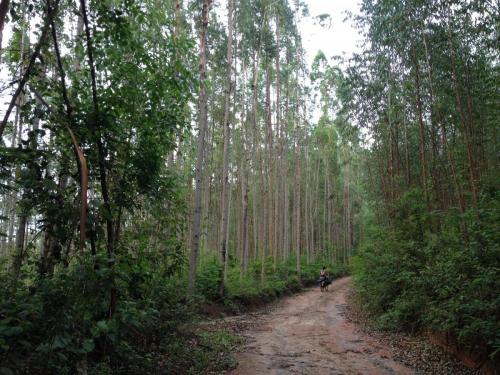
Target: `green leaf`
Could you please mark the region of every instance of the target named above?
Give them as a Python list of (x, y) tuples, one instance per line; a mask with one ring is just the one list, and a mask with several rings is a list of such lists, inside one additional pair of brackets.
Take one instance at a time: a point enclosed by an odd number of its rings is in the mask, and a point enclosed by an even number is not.
[(86, 353), (92, 352), (94, 350), (95, 346), (93, 339), (88, 339), (83, 342), (83, 351)]
[(105, 321), (98, 321), (96, 325), (99, 330), (103, 332), (107, 332), (109, 329), (108, 323)]
[(59, 349), (66, 348), (69, 344), (71, 340), (69, 338), (57, 335), (54, 339), (52, 344), (52, 348), (55, 349)]
[(8, 326), (1, 327), (0, 325), (0, 335), (7, 336), (14, 336), (18, 335), (23, 332), (23, 329), (20, 327), (16, 326), (12, 327)]

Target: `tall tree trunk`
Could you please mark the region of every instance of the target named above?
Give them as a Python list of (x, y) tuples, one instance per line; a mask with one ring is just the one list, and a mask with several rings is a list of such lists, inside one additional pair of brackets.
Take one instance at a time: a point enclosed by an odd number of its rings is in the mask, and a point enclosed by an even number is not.
[[(283, 198), (284, 202), (283, 207), (283, 242), (284, 260), (288, 259), (290, 250), (290, 214), (289, 216), (290, 208), (289, 187), (288, 176), (289, 162), (288, 155), (289, 157), (288, 140), (289, 111), (290, 93), (290, 79), (288, 71), (286, 75), (285, 92), (285, 110), (282, 135), (284, 139), (284, 144), (283, 157), (284, 161), (283, 172), (283, 181), (284, 191)], [(286, 54), (286, 65), (289, 66), (290, 62), (290, 51), (287, 47)]]
[(16, 233), (16, 245), (15, 243), (16, 252), (14, 260), (14, 275), (18, 276), (22, 264), (22, 260), (24, 256), (24, 244), (26, 231), (26, 227), (28, 214), (25, 209), (21, 208), (22, 211), (19, 217), (18, 227)]
[[(253, 226), (255, 246), (255, 255), (258, 256), (258, 252), (260, 252), (261, 266), (261, 281), (264, 281), (265, 271), (265, 254), (263, 241), (258, 238), (262, 236), (262, 229), (266, 229), (264, 228), (258, 229), (257, 194), (258, 177), (259, 169), (263, 174), (262, 166), (258, 167), (260, 158), (260, 152), (258, 142), (259, 136), (257, 122), (257, 91), (258, 69), (260, 60), (261, 46), (260, 47), (261, 42), (260, 39), (254, 60), (252, 91), (252, 113), (253, 135), (253, 158), (254, 180), (252, 186), (253, 192), (252, 196), (253, 202)], [(264, 187), (262, 183), (260, 187)], [(257, 235), (260, 233), (261, 236)]]
[(414, 67), (415, 75), (415, 96), (416, 106), (419, 124), (419, 152), (421, 167), (421, 181), (425, 196), (427, 204), (429, 204), (428, 188), (427, 181), (427, 167), (425, 145), (425, 126), (423, 118), (423, 113), (421, 97), (420, 88), (420, 70), (415, 48), (413, 45), (412, 50), (412, 55)]
[(258, 153), (258, 163), (259, 161), (257, 172), (259, 174), (255, 178), (259, 177), (260, 194), (261, 198), (259, 208), (260, 206), (260, 229), (259, 227), (260, 240), (261, 262), (262, 260), (261, 277), (262, 282), (265, 278), (266, 272), (265, 263), (266, 263), (268, 239), (267, 236), (267, 208), (265, 203), (267, 202), (267, 193), (265, 179), (265, 169), (264, 160), (265, 156), (262, 155), (261, 147), (259, 147), (257, 142), (256, 142)]
[(265, 103), (267, 132), (267, 162), (266, 175), (267, 195), (266, 200), (267, 202), (265, 212), (267, 219), (267, 248), (271, 248), (273, 259), (273, 270), (276, 270), (277, 264), (277, 249), (274, 245), (274, 233), (273, 226), (274, 206), (273, 208), (274, 200), (274, 187), (273, 176), (274, 172), (273, 133), (272, 124), (271, 101), (271, 92), (270, 62), (266, 60), (266, 99)]
[(73, 132), (72, 127), (74, 120), (74, 110), (69, 100), (65, 80), (65, 72), (62, 63), (57, 38), (57, 33), (55, 25), (54, 15), (57, 11), (56, 8), (58, 4), (57, 1), (54, 8), (48, 1), (48, 17), (51, 27), (53, 40), (60, 77), (62, 94), (66, 109), (66, 115), (68, 122), (66, 129), (70, 136), (73, 145), (74, 151), (78, 166), (80, 178), (81, 194), (80, 223), (80, 247), (83, 251), (85, 240), (87, 213), (87, 198), (88, 172), (86, 159), (79, 145)]
[[(27, 218), (28, 213), (26, 208), (23, 205), (23, 201), (25, 197), (26, 191), (23, 190), (21, 194), (19, 219), (18, 220), (18, 227), (16, 231), (15, 256), (14, 259), (14, 274), (18, 276), (24, 254), (24, 244), (26, 228)], [(21, 110), (25, 103), (25, 94), (21, 93), (18, 98), (16, 105), (15, 131), (14, 129), (12, 148), (17, 147), (17, 143), (21, 143), (23, 132), (23, 118), (21, 114)], [(19, 73), (19, 77), (22, 77), (24, 68), (25, 37), (26, 33), (25, 6), (27, 5), (23, 1), (22, 6), (21, 38), (19, 47), (21, 52), (19, 64), (20, 66)], [(17, 171), (20, 171), (19, 166)]]
[[(114, 221), (110, 198), (107, 178), (106, 163), (107, 153), (104, 149), (101, 137), (102, 137), (101, 131), (105, 130), (101, 128), (97, 135), (96, 140), (98, 155), (99, 177), (100, 178), (101, 192), (104, 202), (103, 206), (106, 212), (107, 249), (109, 260), (113, 257), (115, 244), (114, 237)], [(94, 60), (94, 54), (85, 0), (80, 0), (80, 2), (86, 38), (87, 56), (90, 69), (93, 107), (96, 124), (100, 119), (100, 113), (97, 92), (97, 78)], [(114, 314), (116, 302), (112, 291), (110, 315)]]
[(198, 138), (197, 155), (195, 177), (196, 183), (195, 190), (191, 245), (188, 291), (191, 296), (194, 291), (199, 250), (201, 230), (202, 195), (203, 181), (203, 157), (205, 150), (205, 141), (207, 130), (207, 89), (206, 85), (207, 67), (206, 51), (207, 33), (211, 0), (203, 0), (201, 20), (199, 60), (200, 88), (198, 102), (198, 111), (199, 115), (198, 122)]
[(305, 159), (306, 177), (304, 189), (305, 202), (304, 207), (305, 235), (306, 259), (308, 265), (310, 262), (310, 235), (309, 228), (310, 230), (309, 215), (309, 207), (310, 203), (309, 194), (310, 181), (309, 154), (309, 148), (307, 144), (306, 149)]
[(446, 128), (439, 108), (435, 108), (435, 95), (433, 82), (432, 78), (433, 74), (433, 66), (429, 52), (424, 32), (422, 32), (428, 67), (428, 79), (431, 107), (431, 118), (434, 118), (434, 121), (441, 124), (441, 133), (442, 144), (447, 157), (449, 166), (451, 170), (453, 183), (458, 199), (461, 212), (464, 213), (466, 208), (462, 188), (459, 183), (456, 171), (455, 161), (452, 156), (450, 147), (449, 146), (447, 140)]
[(456, 68), (456, 60), (450, 27), (448, 27), (448, 42), (450, 50), (450, 58), (452, 73), (453, 90), (455, 95), (456, 104), (458, 108), (462, 127), (462, 132), (467, 151), (469, 185), (472, 196), (472, 202), (474, 207), (476, 207), (478, 202), (476, 182), (474, 151), (472, 141), (472, 130), (466, 118), (465, 112), (460, 91), (460, 86), (458, 80), (458, 76)]
[[(434, 194), (434, 198), (436, 209), (441, 202), (439, 197), (442, 190), (440, 184), (439, 174), (437, 166), (438, 164), (437, 129), (436, 124), (436, 119), (435, 112), (433, 107), (434, 101), (434, 93), (430, 89), (430, 102), (431, 114), (430, 118), (431, 128), (431, 144), (432, 154), (431, 170), (431, 174), (433, 182)], [(427, 70), (429, 81), (431, 76), (430, 58), (426, 39), (424, 30), (422, 30), (423, 42), (428, 68)]]
[[(299, 87), (297, 86), (297, 98), (295, 119), (296, 123), (295, 136), (295, 190), (294, 196), (295, 214), (295, 232), (296, 262), (296, 269), (298, 277), (300, 278), (300, 265), (301, 243), (301, 230), (300, 226), (301, 208), (301, 171), (300, 146), (299, 101)], [(297, 76), (297, 85), (299, 81)]]
[[(203, 162), (204, 178), (202, 190), (202, 209), (201, 230), (200, 245), (201, 249), (207, 251), (214, 250), (218, 252), (220, 243), (218, 237), (220, 234), (218, 224), (221, 222), (217, 220), (211, 220), (212, 216), (216, 216), (219, 212), (215, 209), (212, 209), (212, 191), (214, 187), (214, 176), (211, 174), (217, 172), (212, 170), (214, 155), (213, 151), (214, 147), (215, 120), (212, 116), (206, 136), (206, 145), (203, 157)], [(216, 225), (216, 231), (211, 230), (214, 222)], [(215, 238), (215, 244), (213, 244), (213, 238)], [(200, 263), (204, 260), (201, 257)], [(210, 103), (209, 99), (206, 103)]]
[(275, 160), (273, 173), (274, 179), (274, 226), (273, 247), (277, 253), (280, 249), (280, 239), (282, 232), (282, 222), (280, 214), (280, 191), (282, 179), (281, 178), (282, 175), (278, 169), (281, 169), (282, 165), (282, 137), (280, 123), (281, 112), (280, 99), (280, 39), (280, 26), (279, 18), (277, 15), (276, 22), (276, 51), (275, 64), (276, 76), (275, 80), (276, 94), (276, 123), (275, 128), (278, 135), (275, 156)]
[(409, 146), (408, 125), (406, 119), (406, 114), (404, 104), (403, 107), (403, 128), (404, 136), (405, 158), (405, 167), (406, 171), (405, 175), (406, 179), (406, 183), (407, 187), (409, 187), (411, 183), (410, 159), (409, 150)]
[(251, 149), (250, 143), (249, 132), (245, 119), (246, 115), (244, 82), (246, 82), (246, 65), (244, 59), (242, 62), (242, 68), (243, 82), (241, 85), (241, 108), (240, 119), (242, 136), (241, 145), (242, 156), (241, 179), (242, 216), (241, 239), (241, 244), (240, 275), (241, 278), (247, 269), (249, 253), (249, 231), (248, 208), (248, 193), (249, 189), (248, 185), (249, 175), (250, 153), (247, 151)]
[[(174, 8), (175, 16), (174, 39), (175, 42), (177, 43), (179, 39), (179, 36), (182, 25), (181, 24), (181, 0), (175, 0)], [(167, 166), (173, 167), (175, 162), (175, 152), (177, 148), (178, 140), (175, 141), (176, 146), (169, 154), (167, 158)], [(178, 62), (180, 59), (179, 49), (176, 45), (175, 50), (175, 58)]]
[(316, 161), (315, 176), (315, 182), (316, 186), (315, 191), (315, 206), (314, 217), (316, 217), (316, 221), (317, 225), (314, 226), (316, 227), (317, 239), (316, 250), (322, 250), (323, 248), (322, 236), (322, 232), (320, 224), (319, 210), (320, 184), (320, 158), (318, 157)]
[(248, 226), (248, 181), (247, 174), (243, 170), (241, 183), (242, 187), (242, 213), (241, 244), (242, 248), (241, 252), (240, 267), (240, 276), (243, 276), (247, 269), (248, 253), (249, 249)]
[(229, 202), (229, 164), (230, 128), (230, 101), (232, 89), (232, 75), (233, 41), (233, 0), (228, 0), (227, 9), (228, 7), (228, 29), (227, 52), (226, 82), (225, 95), (224, 123), (223, 125), (224, 129), (223, 160), (222, 198), (221, 199), (222, 203), (221, 208), (222, 216), (220, 232), (221, 232), (220, 241), (221, 239), (220, 254), (221, 262), (225, 270), (220, 287), (220, 294), (224, 295), (224, 281), (227, 276), (226, 271), (227, 253), (228, 251), (226, 246), (227, 242), (228, 230)]

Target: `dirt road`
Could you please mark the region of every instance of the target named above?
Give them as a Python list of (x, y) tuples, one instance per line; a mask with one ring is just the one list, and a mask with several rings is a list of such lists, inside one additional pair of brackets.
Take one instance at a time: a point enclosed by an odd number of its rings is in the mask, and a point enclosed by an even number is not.
[(349, 322), (344, 316), (346, 299), (350, 278), (343, 278), (332, 282), (328, 292), (323, 293), (317, 288), (286, 298), (278, 304), (274, 311), (266, 315), (262, 315), (261, 322), (246, 333), (248, 342), (242, 352), (236, 355), (240, 367), (231, 372), (232, 375), (297, 374), (367, 374), (371, 375), (384, 374), (413, 374), (412, 370), (394, 361), (390, 349), (383, 346), (374, 339), (361, 332), (355, 324)]

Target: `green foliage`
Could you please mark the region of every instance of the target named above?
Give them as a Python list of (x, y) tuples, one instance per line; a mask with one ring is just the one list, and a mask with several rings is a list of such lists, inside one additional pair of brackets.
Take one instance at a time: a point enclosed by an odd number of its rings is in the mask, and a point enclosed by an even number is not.
[[(0, 308), (0, 360), (5, 367), (17, 370), (21, 373), (74, 373), (82, 360), (88, 360), (90, 368), (102, 366), (105, 362), (114, 373), (120, 368), (134, 369), (144, 368), (153, 370), (153, 363), (148, 363), (145, 354), (160, 343), (171, 340), (179, 323), (189, 319), (190, 313), (182, 302), (184, 291), (178, 284), (178, 280), (164, 273), (162, 267), (150, 262), (144, 257), (134, 257), (124, 254), (116, 259), (116, 265), (110, 267), (107, 259), (98, 256), (76, 259), (65, 268), (58, 268), (51, 278), (40, 278), (27, 286), (5, 274), (1, 276), (3, 284)], [(119, 300), (115, 314), (109, 318), (111, 289), (115, 289)]]
[(221, 280), (222, 272), (221, 266), (218, 260), (214, 255), (205, 261), (201, 268), (198, 272), (196, 282), (196, 293), (201, 296), (210, 301), (218, 300), (219, 296), (219, 287)]
[[(430, 218), (422, 204), (421, 195), (417, 190), (408, 192), (397, 203), (396, 220), (392, 229), (372, 226), (358, 256), (353, 261), (357, 286), (365, 309), (376, 317), (376, 322), (381, 328), (396, 330), (412, 330), (426, 327), (436, 331), (449, 333), (464, 345), (487, 352), (497, 358), (500, 347), (500, 321), (497, 314), (500, 309), (500, 235), (498, 230), (500, 197), (498, 188), (485, 183), (483, 187), (482, 201), (478, 210), (471, 210), (461, 216), (455, 213), (441, 215), (441, 231), (434, 235), (431, 225), (437, 221)], [(461, 222), (468, 224), (464, 235), (457, 224)]]
[(497, 296), (500, 285), (499, 212), (498, 135), (498, 110), (494, 103), (499, 94), (493, 90), (498, 79), (497, 52), (490, 43), (496, 27), (488, 6), (452, 0), (444, 10), (442, 1), (366, 1), (362, 2), (359, 15), (353, 17), (366, 38), (363, 53), (354, 56), (345, 72), (344, 84), (337, 91), (342, 107), (341, 115), (362, 126), (369, 139), (365, 168), (365, 199), (370, 202), (363, 209), (363, 245), (354, 261), (357, 286), (365, 308), (372, 313), (379, 327), (396, 330), (430, 329), (448, 334), (463, 345), (481, 353), (499, 358), (500, 338), (500, 301)]
[[(184, 329), (194, 316), (197, 300), (188, 309), (185, 290), (186, 218), (192, 192), (192, 144), (197, 134), (189, 128), (197, 114), (194, 103), (197, 81), (198, 58), (195, 53), (201, 2), (188, 2), (191, 13), (181, 6), (177, 11), (171, 2), (136, 0), (92, 0), (51, 2), (10, 2), (11, 35), (4, 61), (11, 73), (15, 88), (25, 73), (30, 75), (6, 127), (0, 146), (0, 191), (3, 195), (0, 236), (8, 237), (0, 249), (16, 260), (14, 272), (7, 270), (7, 258), (1, 258), (0, 284), (0, 372), (73, 374), (87, 368), (90, 374), (195, 373), (215, 372), (231, 366), (231, 360), (218, 354), (232, 347), (235, 339), (223, 333), (197, 334)], [(255, 62), (256, 95), (260, 97), (267, 76), (274, 91), (285, 93), (272, 110), (288, 107), (278, 115), (284, 136), (276, 137), (276, 149), (287, 146), (280, 158), (293, 162), (305, 159), (303, 150), (295, 160), (293, 146), (309, 139), (308, 121), (299, 120), (301, 96), (309, 93), (300, 78), (306, 71), (297, 19), (298, 12), (307, 13), (303, 3), (249, 1), (238, 5), (235, 16), (238, 21), (237, 56), (245, 69), (239, 70), (230, 122), (234, 124), (239, 105), (243, 113), (250, 102), (251, 79), (244, 79)], [(199, 269), (197, 291), (201, 301), (222, 302), (235, 308), (269, 301), (313, 283), (323, 262), (309, 263), (301, 259), (301, 273), (296, 272), (296, 258), (274, 264), (270, 257), (262, 264), (255, 260), (242, 275), (236, 262), (231, 264), (223, 296), (219, 296), (223, 272), (217, 259), (206, 258)], [(216, 13), (212, 11), (208, 28), (208, 72), (211, 124), (220, 123), (225, 80), (226, 32)], [(329, 183), (325, 177), (332, 172), (332, 192), (340, 169), (337, 162), (338, 133), (329, 117), (324, 115), (314, 138), (318, 150), (310, 155), (312, 163), (304, 176), (316, 169), (324, 204), (336, 198), (324, 189)], [(341, 79), (341, 72), (322, 63), (318, 62), (315, 80), (320, 81), (325, 114), (338, 104), (327, 86)], [(222, 150), (207, 149), (205, 177), (214, 176), (211, 185), (217, 188), (216, 177)], [(40, 39), (41, 51), (37, 58), (32, 54), (42, 29), (53, 19), (48, 35)], [(213, 125), (209, 143), (212, 148), (220, 142), (219, 130)], [(247, 126), (234, 126), (241, 145), (251, 140), (242, 132)], [(258, 97), (256, 127), (264, 116), (264, 102)], [(253, 162), (246, 173), (248, 180), (259, 171)], [(265, 130), (255, 128), (254, 146), (257, 151), (260, 135)], [(213, 198), (218, 194), (210, 194), (207, 210), (215, 212)], [(332, 266), (331, 276), (343, 274), (346, 269)], [(86, 208), (85, 233), (79, 233), (80, 223)], [(15, 244), (25, 230), (27, 246)], [(88, 177), (87, 208), (82, 202)], [(328, 22), (327, 14), (318, 16), (320, 23)], [(327, 211), (318, 203), (318, 217)], [(242, 113), (243, 122), (249, 122), (251, 115)], [(331, 168), (319, 176), (324, 164)], [(78, 238), (86, 238), (80, 249)], [(277, 68), (281, 61), (280, 84)]]
[[(176, 373), (205, 374), (206, 370), (219, 371), (235, 366), (234, 360), (228, 355), (236, 342), (236, 338), (223, 332), (200, 333), (196, 334), (180, 328), (185, 324), (191, 323), (195, 314), (185, 303), (186, 287), (181, 277), (169, 273), (170, 266), (168, 256), (161, 260), (151, 258), (144, 254), (133, 256), (125, 254), (118, 257), (115, 266), (109, 268), (107, 259), (99, 256), (76, 259), (66, 268), (57, 268), (52, 277), (38, 279), (28, 286), (13, 279), (5, 273), (1, 275), (2, 285), (0, 311), (0, 358), (3, 373), (46, 373), (73, 374), (86, 361), (90, 374), (122, 373), (133, 374), (156, 373)], [(109, 317), (109, 298), (112, 288), (111, 275), (115, 277), (114, 287), (118, 295), (118, 305), (113, 318)]]
[[(120, 252), (112, 265), (103, 255), (74, 257), (66, 267), (56, 266), (52, 277), (38, 276), (36, 262), (27, 262), (22, 270), (21, 279), (15, 279), (6, 272), (0, 275), (2, 284), (0, 310), (0, 361), (5, 368), (20, 373), (49, 373), (72, 374), (85, 364), (91, 374), (99, 374), (125, 372), (130, 374), (153, 373), (181, 373), (204, 374), (206, 370), (219, 371), (235, 366), (234, 362), (228, 354), (235, 344), (235, 338), (223, 332), (195, 333), (184, 329), (195, 317), (196, 302), (189, 307), (185, 304), (186, 286), (185, 279), (172, 271), (171, 255), (136, 251)], [(236, 311), (249, 306), (258, 306), (284, 295), (299, 291), (305, 286), (314, 284), (324, 263), (320, 261), (308, 264), (302, 259), (300, 280), (296, 272), (296, 261), (292, 256), (288, 261), (279, 263), (274, 271), (271, 258), (266, 260), (264, 280), (261, 280), (261, 265), (258, 261), (251, 264), (247, 273), (241, 277), (238, 264), (232, 264), (229, 272), (224, 303), (227, 309)], [(200, 296), (199, 302), (221, 302), (219, 292), (221, 266), (215, 257), (204, 262), (198, 273), (197, 292)], [(116, 313), (110, 318), (110, 296), (113, 289), (117, 295)], [(344, 275), (347, 268), (333, 265), (329, 270), (332, 277)]]
[[(203, 332), (198, 335), (191, 335), (191, 337), (185, 337), (181, 340), (173, 341), (164, 347), (164, 351), (168, 356), (162, 368), (162, 373), (171, 374), (197, 374), (218, 373), (222, 371), (236, 367), (237, 363), (230, 354), (239, 342), (238, 338), (225, 332), (221, 331), (219, 332)], [(168, 358), (177, 358), (176, 361), (169, 361)], [(158, 361), (158, 358), (153, 359)]]
[[(272, 257), (267, 258), (264, 265), (264, 271), (262, 275), (262, 264), (260, 260), (251, 262), (246, 273), (241, 273), (239, 264), (233, 263), (229, 266), (228, 277), (225, 283), (225, 294), (222, 302), (231, 310), (237, 311), (248, 306), (258, 306), (272, 301), (281, 296), (300, 291), (303, 287), (315, 284), (319, 276), (320, 269), (324, 266), (328, 266), (329, 275), (334, 279), (348, 274), (350, 270), (344, 265), (328, 265), (328, 262), (319, 259), (308, 264), (304, 256), (301, 260), (301, 274), (297, 276), (295, 257), (291, 256), (287, 261), (280, 261), (274, 268)], [(220, 282), (223, 274), (218, 258), (214, 257), (204, 262), (197, 276), (197, 293), (200, 299), (207, 302), (221, 301), (220, 292)]]

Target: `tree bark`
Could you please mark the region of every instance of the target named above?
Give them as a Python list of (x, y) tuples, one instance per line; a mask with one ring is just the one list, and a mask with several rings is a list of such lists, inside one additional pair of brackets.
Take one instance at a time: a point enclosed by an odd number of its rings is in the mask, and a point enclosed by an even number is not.
[(469, 176), (468, 174), (470, 187), (472, 198), (473, 207), (477, 207), (478, 200), (476, 182), (475, 163), (473, 146), (472, 141), (472, 131), (466, 117), (463, 105), (462, 100), (456, 67), (456, 63), (455, 50), (453, 46), (451, 32), (450, 28), (448, 26), (448, 42), (450, 50), (450, 58), (452, 73), (453, 90), (455, 95), (456, 104), (458, 108), (462, 127), (462, 132), (467, 151), (468, 168)]
[[(295, 222), (295, 233), (296, 267), (297, 274), (300, 279), (300, 265), (301, 243), (300, 217), (301, 211), (301, 176), (300, 143), (299, 106), (299, 87), (297, 86), (297, 98), (295, 118), (296, 123), (295, 134), (295, 186), (294, 190)], [(297, 76), (297, 85), (299, 81)]]
[[(242, 208), (241, 243), (240, 276), (242, 278), (247, 269), (249, 253), (249, 235), (248, 204), (248, 185), (249, 173), (248, 166), (250, 163), (250, 153), (247, 151), (250, 149), (249, 132), (246, 125), (245, 117), (246, 113), (245, 109), (245, 97), (244, 84), (241, 84), (241, 105), (240, 120), (242, 136), (241, 145), (241, 151), (242, 163), (240, 175), (241, 175), (241, 200)], [(246, 65), (244, 59), (242, 62), (242, 67), (243, 83), (246, 82)]]
[[(106, 153), (102, 141), (100, 131), (96, 138), (98, 154), (99, 175), (100, 179), (101, 191), (104, 203), (104, 207), (107, 212), (106, 216), (107, 236), (107, 246), (108, 256), (111, 257), (114, 252), (115, 243), (114, 242), (114, 223), (109, 194), (109, 190), (107, 180), (107, 175), (105, 162), (106, 158)], [(92, 41), (90, 33), (89, 22), (86, 7), (86, 0), (80, 0), (82, 16), (84, 24), (87, 46), (87, 55), (89, 63), (91, 76), (92, 97), (93, 101), (95, 121), (98, 122), (100, 117), (99, 106), (97, 94), (97, 82), (96, 71), (94, 61)]]
[(195, 176), (196, 181), (194, 203), (194, 208), (192, 229), (191, 248), (188, 289), (190, 296), (194, 293), (195, 283), (200, 241), (201, 227), (202, 193), (204, 175), (203, 166), (203, 157), (205, 150), (205, 141), (207, 130), (207, 88), (206, 84), (207, 68), (206, 50), (207, 38), (207, 33), (209, 18), (209, 9), (211, 4), (211, 0), (203, 0), (201, 19), (199, 61), (200, 91), (198, 101), (198, 110), (199, 114), (198, 123), (198, 137), (197, 156)]
[(446, 153), (447, 158), (452, 174), (452, 178), (455, 189), (458, 199), (461, 212), (464, 213), (466, 208), (462, 189), (458, 181), (456, 170), (455, 162), (453, 159), (450, 148), (448, 144), (445, 124), (439, 109), (434, 109), (434, 97), (435, 99), (434, 87), (432, 78), (433, 72), (433, 66), (429, 52), (427, 46), (426, 38), (424, 32), (423, 34), (424, 46), (427, 58), (428, 68), (428, 80), (432, 115), (431, 113), (431, 117), (435, 117), (435, 122), (441, 124), (441, 136), (443, 148)]
[[(284, 160), (283, 175), (283, 183), (284, 191), (283, 198), (284, 202), (283, 207), (283, 243), (284, 259), (287, 260), (289, 256), (290, 248), (290, 203), (289, 194), (290, 194), (288, 178), (289, 161), (288, 158), (289, 154), (288, 141), (288, 135), (290, 92), (290, 79), (289, 74), (287, 71), (285, 86), (285, 109), (282, 135), (284, 139), (284, 145), (283, 156)], [(286, 51), (286, 65), (289, 66), (290, 62), (290, 56), (291, 54), (289, 48)]]
[[(74, 111), (69, 99), (65, 79), (65, 73), (62, 62), (57, 37), (57, 33), (55, 25), (54, 16), (57, 10), (52, 7), (50, 0), (47, 1), (48, 17), (51, 28), (53, 41), (61, 83), (61, 89), (63, 98), (66, 108), (66, 113), (68, 124), (65, 126), (70, 136), (78, 166), (80, 178), (81, 197), (80, 214), (80, 248), (82, 252), (85, 245), (85, 241), (87, 214), (87, 199), (88, 177), (88, 171), (86, 159), (78, 143), (72, 128), (74, 120)], [(56, 8), (58, 4), (58, 1), (56, 1)]]
[(274, 165), (273, 154), (273, 132), (272, 125), (271, 102), (271, 92), (270, 94), (271, 82), (269, 61), (266, 61), (267, 68), (266, 71), (266, 95), (265, 106), (267, 130), (267, 152), (266, 185), (267, 185), (266, 192), (266, 205), (265, 214), (267, 217), (267, 229), (266, 227), (268, 241), (267, 242), (267, 248), (271, 248), (273, 259), (273, 270), (276, 270), (277, 262), (277, 248), (273, 247), (274, 243), (274, 233), (273, 226), (274, 220), (272, 220), (274, 213), (273, 203), (274, 199), (273, 182)]
[(425, 126), (423, 118), (423, 114), (421, 97), (420, 88), (420, 72), (419, 65), (416, 54), (416, 50), (414, 46), (412, 48), (412, 56), (414, 65), (415, 77), (415, 98), (419, 124), (419, 152), (421, 167), (421, 181), (425, 196), (427, 204), (429, 204), (428, 190), (427, 185), (427, 167), (425, 147)]
[(225, 102), (223, 131), (224, 135), (223, 154), (223, 169), (222, 173), (223, 177), (222, 181), (223, 185), (222, 190), (221, 207), (222, 217), (220, 230), (221, 234), (220, 239), (221, 243), (220, 248), (220, 259), (225, 271), (221, 282), (220, 291), (221, 297), (224, 293), (224, 281), (227, 276), (226, 272), (227, 268), (226, 266), (228, 250), (226, 246), (227, 244), (228, 228), (229, 206), (229, 165), (230, 129), (230, 101), (232, 90), (232, 75), (233, 41), (233, 16), (234, 0), (228, 0), (228, 29), (227, 52), (226, 82), (225, 95)]

